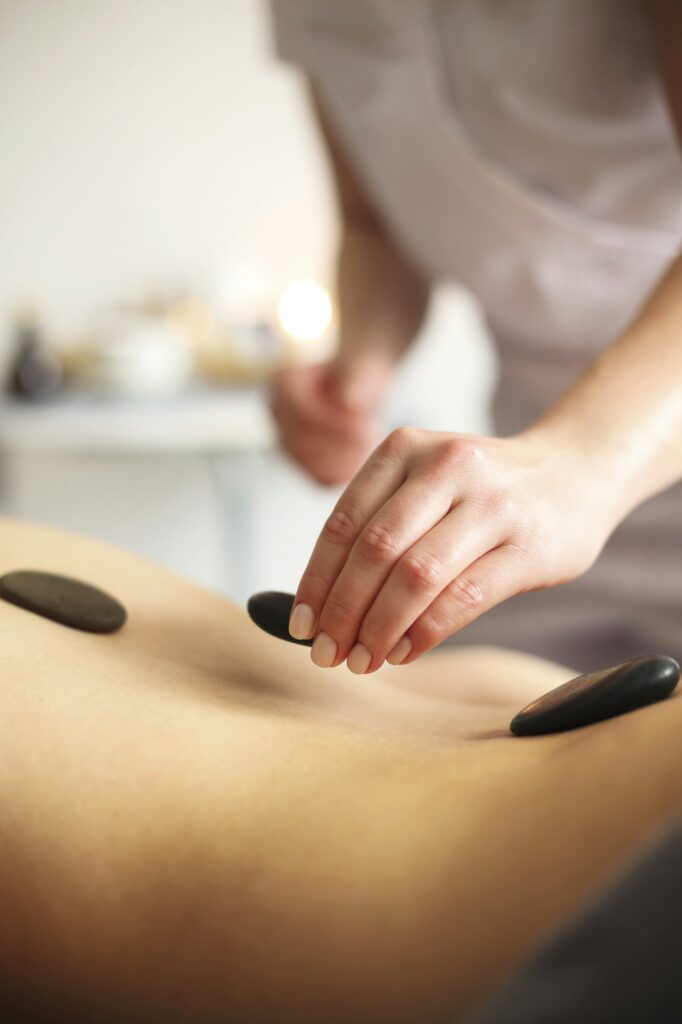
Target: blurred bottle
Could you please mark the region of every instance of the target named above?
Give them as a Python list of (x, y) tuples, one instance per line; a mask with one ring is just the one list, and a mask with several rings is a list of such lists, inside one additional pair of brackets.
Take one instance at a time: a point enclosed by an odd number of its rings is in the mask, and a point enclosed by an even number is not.
[(59, 359), (44, 343), (37, 316), (34, 310), (25, 309), (17, 316), (14, 329), (14, 352), (11, 360), (6, 390), (13, 396), (24, 400), (39, 401), (53, 397), (61, 388), (63, 381), (63, 371)]

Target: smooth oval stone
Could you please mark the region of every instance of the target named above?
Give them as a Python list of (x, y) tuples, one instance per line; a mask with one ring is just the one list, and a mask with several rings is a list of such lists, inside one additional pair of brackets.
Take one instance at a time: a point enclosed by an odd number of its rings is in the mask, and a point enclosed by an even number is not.
[(649, 655), (638, 657), (609, 668), (577, 677), (550, 691), (522, 709), (511, 721), (509, 730), (517, 736), (526, 736), (560, 732), (580, 727), (623, 714), (666, 698), (674, 691), (680, 676), (680, 666), (673, 658), (662, 655)]
[(73, 578), (49, 573), (28, 570), (12, 572), (0, 577), (0, 597), (17, 606), (69, 627), (88, 632), (103, 634), (112, 633), (123, 626), (127, 618), (126, 610), (116, 599), (98, 588)]
[(253, 622), (266, 632), (275, 637), (297, 644), (312, 647), (313, 639), (300, 640), (291, 636), (288, 630), (288, 623), (291, 610), (295, 599), (295, 595), (276, 591), (267, 591), (258, 593), (250, 597), (247, 603), (247, 611)]

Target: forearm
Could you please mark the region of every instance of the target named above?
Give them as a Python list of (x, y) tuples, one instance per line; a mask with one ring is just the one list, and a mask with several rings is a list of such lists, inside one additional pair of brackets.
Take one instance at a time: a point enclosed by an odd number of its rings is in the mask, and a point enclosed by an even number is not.
[(351, 221), (344, 222), (338, 261), (337, 283), (340, 320), (339, 355), (344, 358), (371, 351), (385, 356), (389, 363), (397, 361), (418, 333), (427, 309), (429, 292), (428, 285), (382, 232), (372, 226)]
[(342, 359), (368, 353), (385, 355), (387, 363), (393, 363), (400, 357), (418, 332), (428, 306), (429, 283), (396, 244), (353, 164), (352, 159), (318, 95), (315, 86), (310, 84), (313, 107), (329, 160), (337, 194), (340, 225), (340, 243), (337, 267), (337, 294), (340, 317), (339, 354)]
[(544, 438), (580, 451), (594, 471), (605, 476), (612, 484), (617, 522), (639, 504), (682, 478), (682, 254), (673, 264), (629, 328), (604, 352), (600, 355), (578, 381), (526, 434), (539, 434)]

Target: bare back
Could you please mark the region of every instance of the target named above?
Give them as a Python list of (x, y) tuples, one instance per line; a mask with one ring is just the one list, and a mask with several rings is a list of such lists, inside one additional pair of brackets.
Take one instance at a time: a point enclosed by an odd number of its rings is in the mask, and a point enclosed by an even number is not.
[(505, 651), (482, 648), (439, 653), (405, 668), (386, 668), (366, 679), (315, 669), (303, 649), (272, 639), (253, 626), (240, 608), (131, 555), (46, 528), (4, 522), (0, 524), (0, 572), (27, 567), (78, 576), (113, 593), (128, 607), (129, 621), (121, 632), (107, 637), (82, 634), (0, 602), (3, 654), (0, 683), (0, 900), (0, 986), (9, 1001), (52, 1020), (56, 1008), (86, 1018), (167, 1021), (270, 1020), (446, 1020), (481, 997), (527, 950), (592, 892), (682, 804), (677, 750), (682, 704), (678, 699), (577, 732), (530, 740), (511, 737), (507, 722), (524, 702), (575, 674), (570, 669)]

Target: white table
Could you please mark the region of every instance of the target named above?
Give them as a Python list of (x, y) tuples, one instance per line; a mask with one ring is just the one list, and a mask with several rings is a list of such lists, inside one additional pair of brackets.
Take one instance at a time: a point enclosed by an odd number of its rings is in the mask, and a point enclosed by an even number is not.
[(197, 388), (175, 398), (136, 400), (74, 392), (42, 404), (5, 398), (0, 401), (0, 445), (4, 450), (23, 451), (97, 452), (144, 454), (162, 452), (224, 452), (264, 450), (272, 447), (275, 436), (260, 388), (250, 387), (218, 388)]

